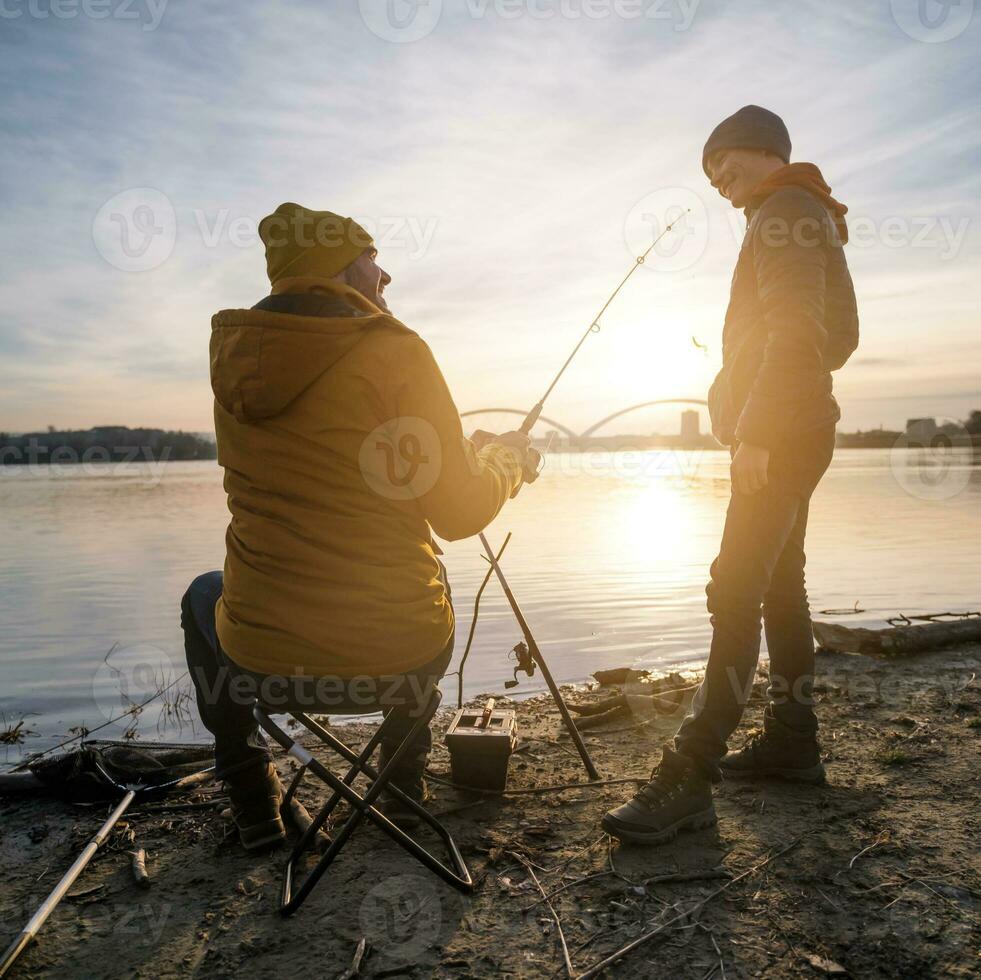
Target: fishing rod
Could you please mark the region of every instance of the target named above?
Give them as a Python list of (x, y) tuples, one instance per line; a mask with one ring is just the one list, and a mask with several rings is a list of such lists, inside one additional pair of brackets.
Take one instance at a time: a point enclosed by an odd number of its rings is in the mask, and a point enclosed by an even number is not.
[[(513, 687), (520, 669), (530, 677), (538, 666), (559, 709), (562, 720), (579, 754), (590, 779), (594, 781), (601, 778), (589, 754), (582, 737), (571, 716), (558, 687), (500, 566), (499, 559), (510, 537), (497, 555), (482, 530), (478, 536), (486, 554), (486, 558), (499, 581), (524, 638), (513, 650), (517, 664), (514, 671), (515, 680), (505, 686)], [(690, 207), (666, 226), (642, 255), (637, 257), (630, 269), (613, 291), (589, 325), (542, 396), (525, 417), (519, 431), (528, 435), (544, 409), (544, 404), (590, 334), (600, 331), (600, 319), (637, 269), (646, 262), (647, 257), (665, 235), (690, 212)], [(543, 458), (536, 450), (529, 450), (530, 458), (524, 466), (524, 482), (531, 483), (540, 475)], [(472, 640), (477, 614), (476, 603), (468, 648)], [(462, 692), (462, 663), (459, 687)]]
[(538, 420), (544, 408), (544, 404), (583, 345), (590, 334), (599, 332), (601, 328), (599, 321), (619, 293), (640, 266), (644, 265), (649, 255), (665, 235), (690, 212), (689, 208), (670, 223), (657, 235), (644, 253), (636, 258), (630, 269), (609, 296), (597, 314), (593, 318), (586, 330), (540, 399), (527, 414), (519, 430), (527, 435)]

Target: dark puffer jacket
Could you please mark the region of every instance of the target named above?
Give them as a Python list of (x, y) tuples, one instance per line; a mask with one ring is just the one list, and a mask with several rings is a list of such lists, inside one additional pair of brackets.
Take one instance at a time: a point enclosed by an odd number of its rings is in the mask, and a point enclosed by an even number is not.
[(841, 367), (858, 345), (858, 318), (854, 291), (841, 242), (831, 215), (819, 199), (801, 187), (790, 186), (774, 191), (754, 212), (747, 212), (748, 226), (735, 269), (723, 334), (723, 365), (708, 394), (714, 436), (726, 446), (740, 441), (778, 451), (798, 434), (825, 425), (834, 425), (841, 413), (832, 392), (831, 372)]

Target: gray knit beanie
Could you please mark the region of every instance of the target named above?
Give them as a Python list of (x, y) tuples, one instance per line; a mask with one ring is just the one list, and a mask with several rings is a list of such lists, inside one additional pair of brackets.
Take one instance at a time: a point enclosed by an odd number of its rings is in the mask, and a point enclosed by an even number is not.
[(725, 119), (713, 130), (704, 147), (702, 158), (703, 170), (710, 177), (707, 164), (710, 155), (721, 150), (739, 148), (765, 150), (773, 153), (789, 164), (791, 143), (788, 130), (782, 119), (773, 112), (755, 105), (747, 105)]

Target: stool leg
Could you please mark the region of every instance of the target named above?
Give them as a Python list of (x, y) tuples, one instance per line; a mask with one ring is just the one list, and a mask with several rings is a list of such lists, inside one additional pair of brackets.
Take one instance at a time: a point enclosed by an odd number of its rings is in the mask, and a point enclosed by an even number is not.
[[(370, 772), (366, 767), (366, 762), (370, 759), (381, 740), (384, 729), (384, 723), (372, 737), (358, 756), (354, 757), (352, 764), (342, 781), (346, 785), (350, 786), (361, 772)], [(315, 721), (302, 713), (297, 713), (296, 717), (305, 725), (324, 740), (323, 736), (329, 734)], [(330, 815), (341, 799), (341, 795), (336, 789), (325, 805), (325, 818)]]
[[(420, 804), (389, 783), (396, 766), (408, 751), (424, 725), (428, 725), (439, 706), (441, 694), (435, 685), (429, 692), (420, 715), (391, 758), (379, 773), (368, 761), (386, 731), (387, 718), (360, 754), (355, 752), (307, 715), (297, 711), (293, 716), (352, 766), (341, 780), (297, 741), (293, 740), (274, 722), (260, 705), (255, 706), (254, 715), (260, 727), (290, 754), (317, 775), (333, 791), (330, 798), (291, 853), (284, 872), (280, 911), (284, 915), (291, 915), (301, 905), (356, 829), (367, 817), (387, 835), (443, 880), (464, 893), (472, 893), (474, 885), (465, 862), (448, 830)], [(389, 820), (373, 804), (386, 789), (411, 807), (440, 837), (447, 849), (453, 867), (446, 865)], [(342, 797), (348, 802), (353, 810), (316, 865), (293, 893), (295, 863)], [(352, 783), (362, 773), (372, 781), (363, 797), (353, 789)]]
[(296, 854), (291, 855), (285, 868), (281, 898), (280, 913), (284, 916), (292, 915), (304, 901), (356, 829), (364, 819), (364, 812), (355, 810), (332, 839), (331, 843), (314, 868), (308, 874), (294, 895), (292, 890), (293, 870)]

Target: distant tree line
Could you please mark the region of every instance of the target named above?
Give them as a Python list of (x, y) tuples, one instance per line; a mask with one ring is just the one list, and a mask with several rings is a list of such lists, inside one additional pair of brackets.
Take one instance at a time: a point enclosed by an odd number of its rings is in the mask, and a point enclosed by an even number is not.
[(59, 431), (49, 426), (47, 431), (14, 435), (0, 432), (0, 465), (120, 462), (148, 462), (190, 460), (212, 460), (216, 458), (216, 448), (214, 443), (193, 433), (155, 429), (133, 429), (122, 426), (107, 426), (85, 430)]
[(965, 431), (971, 438), (971, 442), (977, 447), (981, 442), (981, 410), (974, 410), (961, 422), (947, 422), (935, 425), (933, 419), (922, 420), (932, 426), (928, 433), (912, 434), (897, 430), (875, 429), (850, 433), (838, 432), (838, 446), (849, 448), (892, 448), (908, 437), (914, 440), (919, 437), (926, 437), (928, 441), (947, 436), (955, 446), (963, 440)]

